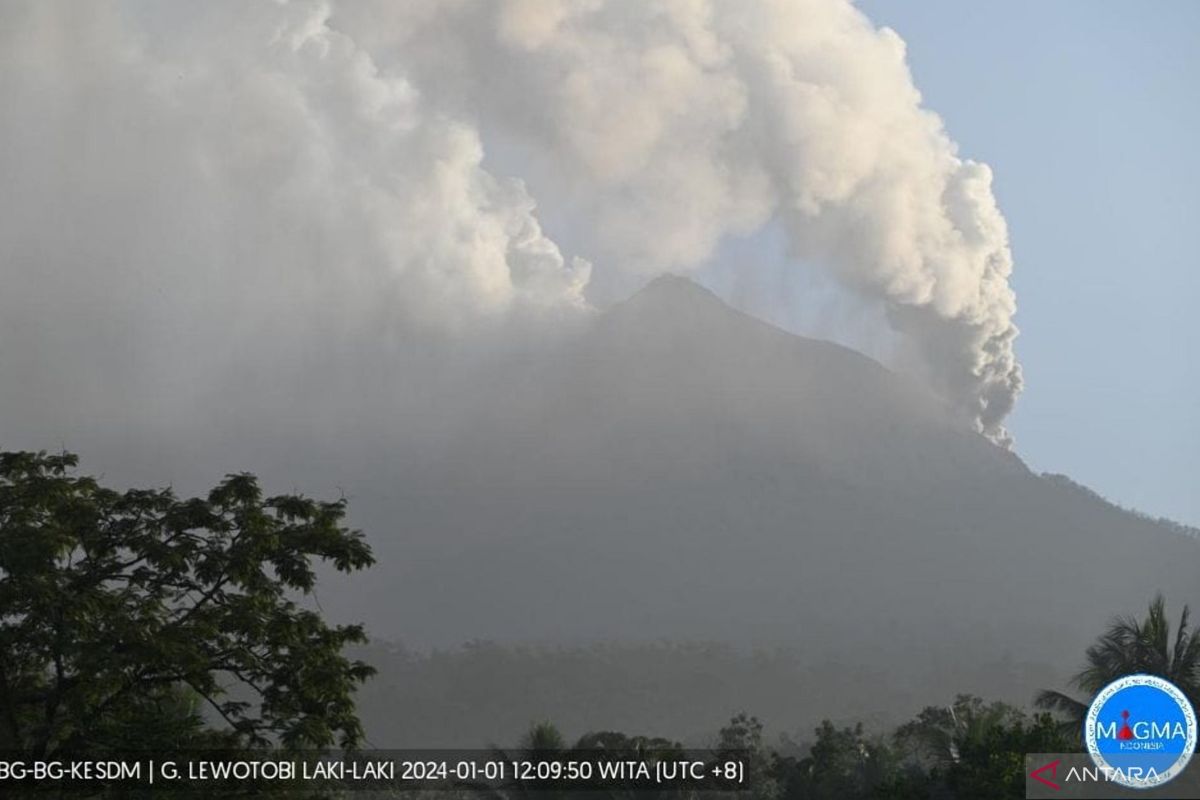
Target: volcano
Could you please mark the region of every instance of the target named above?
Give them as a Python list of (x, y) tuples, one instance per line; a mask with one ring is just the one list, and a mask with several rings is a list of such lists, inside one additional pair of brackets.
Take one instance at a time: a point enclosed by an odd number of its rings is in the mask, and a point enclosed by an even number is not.
[[(508, 363), (436, 458), (409, 454), (416, 467), (387, 492), (386, 512), (367, 525), (382, 564), (361, 588), (371, 599), (373, 635), (419, 648), (479, 641), (585, 646), (598, 642), (704, 641), (748, 648), (785, 647), (814, 663), (839, 665), (849, 672), (874, 664), (869, 703), (936, 701), (948, 688), (995, 695), (989, 681), (996, 664), (1039, 664), (1038, 680), (1073, 672), (1085, 647), (1113, 614), (1140, 612), (1155, 593), (1164, 592), (1174, 606), (1200, 601), (1200, 545), (1194, 531), (1125, 511), (1065, 478), (1035, 474), (1015, 455), (977, 434), (920, 385), (843, 346), (789, 334), (739, 312), (690, 280), (666, 276), (595, 319), (586, 330), (545, 354)], [(1004, 686), (1015, 699), (1040, 687), (1015, 679)]]

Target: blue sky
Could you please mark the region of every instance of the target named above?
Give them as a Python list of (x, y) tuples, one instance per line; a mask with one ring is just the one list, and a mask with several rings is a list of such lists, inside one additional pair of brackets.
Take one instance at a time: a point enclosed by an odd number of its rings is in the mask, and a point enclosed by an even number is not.
[(1066, 473), (1121, 504), (1200, 526), (1200, 327), (1195, 310), (1200, 294), (1200, 260), (1194, 243), (1200, 220), (1200, 155), (1200, 2), (1045, 2), (965, 3), (946, 0), (869, 0), (858, 4), (876, 23), (894, 28), (908, 43), (909, 63), (928, 106), (942, 115), (963, 156), (991, 163), (995, 173), (995, 191), (1010, 225), (1021, 333), (1018, 351), (1025, 368), (1026, 390), (1010, 423), (1020, 454), (1034, 469)]

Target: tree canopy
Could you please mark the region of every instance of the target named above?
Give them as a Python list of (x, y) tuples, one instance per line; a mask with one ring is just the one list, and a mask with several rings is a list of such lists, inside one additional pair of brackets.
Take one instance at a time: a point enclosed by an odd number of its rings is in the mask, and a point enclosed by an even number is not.
[(0, 748), (43, 757), (88, 749), (191, 746), (203, 740), (201, 706), (218, 725), (223, 746), (354, 747), (363, 734), (352, 703), (355, 687), (373, 673), (370, 666), (343, 654), (345, 646), (366, 641), (361, 625), (331, 625), (296, 601), (315, 587), (317, 563), (326, 561), (342, 573), (361, 570), (374, 562), (361, 533), (344, 527), (345, 501), (320, 502), (295, 494), (266, 497), (252, 474), (229, 474), (204, 498), (179, 499), (171, 489), (110, 490), (91, 477), (76, 474), (77, 457), (69, 453), (5, 452), (0, 453)]

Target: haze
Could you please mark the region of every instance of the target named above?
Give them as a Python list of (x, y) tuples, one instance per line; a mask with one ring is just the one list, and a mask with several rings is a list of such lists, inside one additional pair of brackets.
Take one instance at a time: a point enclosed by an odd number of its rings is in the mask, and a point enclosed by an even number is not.
[[(1066, 673), (1097, 624), (1165, 589), (1176, 602), (1198, 601), (1195, 530), (1123, 511), (1066, 478), (1030, 471), (1007, 424), (1023, 390), (1010, 228), (993, 193), (994, 170), (958, 142), (914, 82), (904, 39), (844, 0), (383, 2), (169, 3), (129, 0), (83, 4), (28, 1), (0, 8), (0, 443), (6, 449), (70, 449), (114, 485), (174, 485), (181, 493), (203, 491), (227, 471), (255, 471), (268, 487), (350, 497), (352, 522), (368, 531), (381, 564), (356, 584), (329, 582), (319, 601), (335, 619), (365, 619), (376, 639), (422, 650), (482, 639), (543, 645), (709, 641), (737, 647), (798, 648), (800, 670), (871, 663), (882, 647), (901, 665), (860, 698), (865, 709), (901, 713), (950, 684), (1019, 700)], [(1038, 337), (1056, 336), (1049, 319), (1079, 301), (1069, 290), (1039, 305)], [(797, 701), (782, 724), (806, 722), (820, 704)], [(442, 730), (444, 742), (464, 743), (476, 719)], [(1040, 454), (1053, 428), (1031, 424)], [(395, 743), (415, 735), (372, 722)], [(634, 722), (669, 732), (674, 717)], [(518, 722), (499, 714), (495, 736)], [(1071, 326), (1101, 324), (1072, 312)]]

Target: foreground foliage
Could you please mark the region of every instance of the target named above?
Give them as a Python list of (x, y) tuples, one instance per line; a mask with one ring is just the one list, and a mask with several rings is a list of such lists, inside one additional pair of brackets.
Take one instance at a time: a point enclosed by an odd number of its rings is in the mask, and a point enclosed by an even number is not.
[[(296, 604), (296, 596), (314, 590), (315, 562), (326, 561), (345, 573), (370, 566), (373, 557), (361, 535), (342, 526), (345, 501), (319, 502), (295, 495), (266, 497), (251, 474), (229, 475), (204, 498), (180, 499), (169, 489), (115, 491), (74, 472), (78, 459), (70, 454), (0, 452), (0, 748), (40, 758), (85, 750), (280, 745), (288, 747), (355, 746), (363, 734), (352, 703), (354, 688), (371, 674), (371, 667), (343, 656), (343, 647), (366, 640), (360, 626), (328, 626), (319, 615)], [(220, 722), (209, 730), (205, 716)]]
[[(743, 796), (756, 800), (1002, 800), (1025, 797), (1024, 754), (1031, 752), (1059, 752), (1070, 749), (1070, 742), (1060, 733), (1057, 721), (1048, 714), (1031, 716), (1005, 703), (986, 703), (977, 697), (961, 695), (950, 706), (925, 708), (917, 718), (887, 734), (865, 732), (862, 724), (839, 728), (826, 719), (815, 731), (812, 741), (800, 745), (784, 737), (774, 746), (766, 740), (762, 721), (741, 713), (720, 730), (712, 749), (717, 754), (736, 752), (747, 757), (750, 788)], [(681, 746), (668, 740), (626, 736), (618, 733), (587, 734), (571, 746), (554, 726), (544, 721), (530, 728), (517, 752), (526, 756), (569, 755), (573, 750), (606, 749), (647, 752), (664, 757), (681, 752)], [(519, 797), (534, 796), (519, 785), (506, 792), (488, 792), (490, 796)], [(611, 796), (633, 796), (618, 787), (613, 787)], [(659, 794), (687, 796), (685, 792)]]
[(1037, 698), (1038, 706), (1061, 713), (1066, 717), (1065, 728), (1080, 735), (1091, 698), (1112, 682), (1124, 676), (1137, 673), (1151, 674), (1172, 682), (1187, 696), (1193, 706), (1200, 707), (1200, 634), (1189, 626), (1190, 609), (1185, 605), (1173, 634), (1164, 599), (1160, 594), (1152, 601), (1144, 618), (1118, 617), (1086, 652), (1086, 665), (1070, 682), (1087, 696), (1087, 702), (1055, 690), (1045, 690)]

